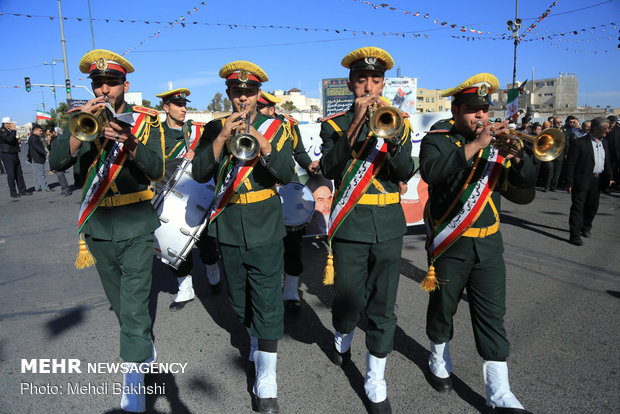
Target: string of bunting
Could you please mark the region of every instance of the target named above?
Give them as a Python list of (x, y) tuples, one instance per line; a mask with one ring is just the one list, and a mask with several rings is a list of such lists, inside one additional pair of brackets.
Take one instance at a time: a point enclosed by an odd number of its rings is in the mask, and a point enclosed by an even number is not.
[[(402, 14), (414, 17), (422, 17), (425, 19), (430, 19), (430, 13), (406, 11), (402, 11), (397, 8), (385, 3), (376, 4), (365, 0), (353, 0), (354, 1), (366, 5), (373, 7), (376, 10), (380, 8), (392, 10), (393, 11), (402, 12)], [(501, 37), (505, 35), (505, 33), (500, 34), (498, 33), (486, 32), (473, 28), (458, 24), (451, 23), (444, 21), (439, 21), (438, 19), (434, 19), (431, 21), (435, 24), (439, 24), (442, 26), (460, 30), (462, 32), (468, 32), (480, 35), (485, 33)]]
[(517, 43), (521, 42), (525, 36), (529, 33), (536, 27), (538, 23), (545, 19), (549, 14), (552, 8), (556, 6), (559, 1), (560, 0), (555, 0), (545, 11), (542, 15), (537, 18), (519, 37), (517, 41)]

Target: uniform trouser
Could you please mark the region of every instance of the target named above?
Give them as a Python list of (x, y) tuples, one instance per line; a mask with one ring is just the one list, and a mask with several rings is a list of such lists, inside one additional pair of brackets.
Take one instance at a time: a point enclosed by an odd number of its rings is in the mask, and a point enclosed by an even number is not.
[[(9, 190), (12, 197), (26, 192), (26, 186), (18, 154), (8, 153), (0, 153), (0, 158), (1, 158), (6, 170)], [(17, 184), (17, 190), (15, 185), (15, 184)]]
[(278, 341), (283, 335), (284, 308), (282, 299), (281, 278), (283, 270), (283, 246), (282, 239), (264, 246), (249, 249), (242, 246), (234, 246), (220, 243), (220, 249), (224, 271), (228, 282), (230, 301), (234, 311), (245, 326), (250, 328), (251, 335), (261, 340), (267, 340)]
[(401, 261), (401, 253), (403, 240), (402, 236), (379, 243), (366, 243), (334, 239), (332, 243), (334, 259), (335, 281), (335, 294), (332, 318), (334, 328), (340, 333), (347, 334), (352, 333), (359, 321), (361, 312), (365, 309), (368, 320), (368, 327), (366, 333), (366, 346), (370, 353), (382, 359), (393, 350), (394, 334), (397, 320), (394, 310), (399, 280)]
[(33, 174), (34, 184), (34, 190), (45, 190), (49, 189), (46, 179), (44, 169), (44, 164), (33, 162), (32, 163)]
[(59, 183), (61, 186), (62, 192), (65, 193), (70, 191), (69, 185), (67, 179), (65, 175), (65, 172), (61, 171), (56, 171), (55, 174)]
[(300, 276), (303, 272), (303, 266), (301, 254), (302, 248), (302, 234), (303, 230), (298, 230), (296, 231), (287, 231), (287, 234), (283, 241), (284, 243), (284, 270), (288, 275), (295, 276)]
[(598, 210), (600, 195), (599, 178), (593, 175), (589, 183), (585, 188), (577, 190), (573, 187), (571, 194), (572, 203), (570, 210), (569, 219), (570, 237), (573, 238), (580, 236), (581, 232), (585, 232), (591, 230), (593, 220)]
[(505, 264), (501, 255), (484, 261), (480, 260), (473, 248), (470, 256), (465, 260), (448, 257), (439, 257), (434, 264), (440, 285), (438, 289), (430, 293), (429, 303), (427, 313), (427, 322), (426, 331), (430, 340), (439, 344), (450, 341), (453, 336), (453, 316), (456, 312), (463, 291), (466, 287), (474, 336), (478, 353), (484, 360), (505, 361), (509, 355), (509, 345), (503, 323), (506, 308), (505, 304), (506, 280)]
[(118, 319), (120, 326), (120, 356), (127, 362), (142, 362), (152, 356), (151, 319), (149, 313), (148, 306), (152, 277), (152, 260), (154, 239), (153, 232), (127, 240), (106, 240), (96, 239), (86, 235), (85, 239), (89, 249), (97, 261), (96, 266), (106, 295)]
[[(219, 254), (216, 239), (207, 235), (205, 231), (200, 237), (195, 246), (199, 249), (199, 254), (202, 262), (208, 265), (212, 265), (217, 263), (219, 259)], [(187, 276), (192, 272), (193, 266), (193, 256), (191, 251), (184, 262), (182, 262), (178, 269), (171, 268), (174, 276), (179, 277)]]

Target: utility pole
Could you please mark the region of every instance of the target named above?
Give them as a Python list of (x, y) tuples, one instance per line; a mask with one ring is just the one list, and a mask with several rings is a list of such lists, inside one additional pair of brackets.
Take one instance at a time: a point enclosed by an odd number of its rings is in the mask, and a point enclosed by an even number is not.
[(97, 48), (95, 47), (94, 34), (92, 22), (92, 16), (91, 11), (90, 0), (88, 0), (89, 16), (90, 25), (92, 42), (93, 45), (93, 49)]
[[(56, 63), (54, 59), (52, 62), (53, 63), (43, 62), (43, 65), (48, 65), (51, 67), (52, 73), (52, 84), (55, 85), (54, 66)], [(51, 87), (54, 98), (55, 108), (59, 107), (58, 106), (56, 97), (55, 86), (53, 86)]]
[[(70, 85), (70, 81), (68, 67), (68, 63), (66, 51), (66, 39), (65, 41), (63, 22), (61, 7), (61, 0), (58, 0), (59, 13), (59, 17), (61, 33), (61, 41), (63, 52), (63, 56), (65, 76), (66, 85)], [(71, 92), (70, 88), (67, 88), (67, 100), (71, 100), (72, 98)]]

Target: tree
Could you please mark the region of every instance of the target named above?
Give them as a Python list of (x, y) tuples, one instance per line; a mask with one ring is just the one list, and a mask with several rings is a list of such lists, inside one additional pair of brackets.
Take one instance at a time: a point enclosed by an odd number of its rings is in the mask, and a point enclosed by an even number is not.
[(287, 101), (282, 104), (281, 103), (281, 108), (286, 111), (289, 112), (294, 111), (296, 108), (292, 101)]
[(225, 98), (223, 99), (224, 111), (230, 111), (232, 107), (232, 103), (231, 102), (228, 98)]
[(223, 103), (222, 94), (218, 92), (215, 95), (212, 99), (210, 104), (207, 106), (207, 110), (214, 112), (219, 112), (223, 111), (224, 106)]
[(143, 99), (142, 100), (142, 105), (143, 107), (147, 107), (150, 108), (151, 106), (151, 102), (149, 100)]
[(161, 111), (163, 111), (163, 105), (161, 102), (157, 104), (154, 109)]
[(71, 117), (71, 114), (67, 114), (69, 107), (66, 102), (61, 102), (56, 110), (52, 109), (50, 112), (52, 116), (52, 118), (49, 122), (59, 126), (60, 128), (65, 129), (68, 125), (69, 121)]

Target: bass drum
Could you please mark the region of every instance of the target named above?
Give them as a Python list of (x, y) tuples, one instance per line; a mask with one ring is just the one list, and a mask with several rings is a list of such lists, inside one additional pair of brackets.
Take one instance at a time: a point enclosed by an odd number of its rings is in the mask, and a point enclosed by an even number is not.
[(278, 192), (281, 199), (284, 221), (288, 231), (296, 231), (301, 229), (308, 225), (312, 218), (315, 210), (315, 200), (313, 194), (309, 188), (302, 184), (297, 182), (291, 182), (289, 184), (278, 186)]
[(199, 183), (191, 176), (192, 166), (190, 161), (184, 158), (176, 158), (166, 163), (165, 177), (160, 183), (156, 183), (156, 191), (157, 195), (153, 203), (159, 217), (161, 225), (155, 232), (155, 255), (159, 257), (162, 262), (175, 268), (179, 267), (189, 254), (206, 226), (206, 218), (214, 198), (215, 187), (212, 179), (206, 183)]

